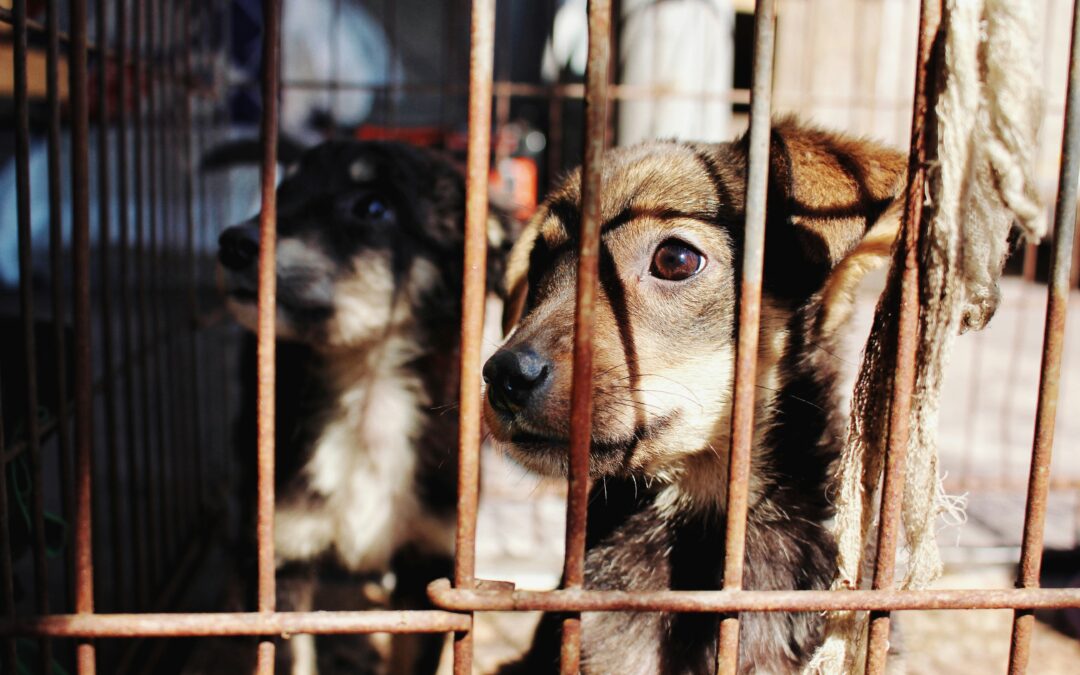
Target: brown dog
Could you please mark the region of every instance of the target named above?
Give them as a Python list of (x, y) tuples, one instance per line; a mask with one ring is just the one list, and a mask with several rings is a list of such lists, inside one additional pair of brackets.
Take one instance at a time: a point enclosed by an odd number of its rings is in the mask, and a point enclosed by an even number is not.
[[(727, 144), (652, 143), (609, 152), (603, 168), (600, 290), (596, 315), (594, 415), (590, 469), (595, 481), (589, 509), (586, 570), (588, 589), (720, 589), (722, 582), (725, 502), (747, 155), (746, 138)], [(869, 263), (885, 259), (894, 238), (905, 166), (902, 155), (879, 146), (808, 128), (789, 120), (774, 124), (771, 143), (764, 281), (745, 580), (749, 589), (825, 589), (834, 575), (834, 544), (824, 525), (832, 512), (826, 491), (844, 434), (836, 393), (835, 335), (849, 312), (851, 290)], [(511, 254), (507, 284), (512, 295), (508, 325), (516, 326), (503, 348), (485, 364), (486, 418), (495, 438), (522, 464), (544, 474), (562, 474), (566, 471), (578, 227), (580, 216), (580, 173), (576, 173), (548, 198)], [(711, 673), (715, 670), (717, 618), (711, 614), (587, 613), (583, 620), (583, 671), (591, 673)], [(742, 616), (740, 672), (796, 672), (820, 642), (821, 615), (813, 613), (747, 613)], [(558, 621), (551, 616), (542, 622), (529, 655), (508, 670), (533, 673), (553, 672), (558, 662)]]

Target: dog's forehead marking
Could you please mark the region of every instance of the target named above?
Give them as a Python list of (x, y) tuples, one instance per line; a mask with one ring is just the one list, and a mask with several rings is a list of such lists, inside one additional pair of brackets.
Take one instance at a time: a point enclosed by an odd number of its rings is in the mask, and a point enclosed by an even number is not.
[[(605, 229), (613, 222), (622, 222), (628, 214), (657, 214), (682, 215), (711, 221), (726, 198), (717, 187), (717, 181), (723, 179), (714, 174), (712, 165), (701, 160), (702, 153), (690, 146), (672, 143), (656, 143), (614, 150), (605, 161), (601, 202), (601, 216)], [(576, 236), (576, 230), (580, 221), (567, 222), (569, 212), (579, 219), (581, 193), (579, 172), (575, 172), (549, 200), (546, 214), (539, 228), (539, 235), (550, 249), (560, 247)]]
[(375, 178), (376, 172), (376, 168), (373, 162), (365, 158), (359, 158), (352, 161), (349, 167), (349, 176), (352, 181), (357, 183), (370, 182)]

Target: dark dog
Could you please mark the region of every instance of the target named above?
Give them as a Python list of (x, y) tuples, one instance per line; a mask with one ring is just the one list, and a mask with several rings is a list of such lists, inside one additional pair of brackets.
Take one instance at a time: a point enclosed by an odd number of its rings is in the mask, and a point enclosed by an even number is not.
[[(590, 470), (594, 481), (587, 526), (586, 588), (619, 590), (718, 589), (722, 586), (725, 510), (747, 154), (747, 139), (725, 144), (654, 143), (610, 151), (603, 166), (601, 284), (596, 313), (594, 412)], [(833, 577), (835, 545), (824, 524), (833, 512), (826, 494), (844, 433), (836, 391), (836, 333), (849, 312), (852, 288), (870, 263), (886, 259), (895, 234), (905, 163), (897, 152), (783, 121), (772, 129), (763, 297), (744, 585), (750, 589), (827, 589)], [(511, 293), (509, 325), (517, 325), (504, 347), (485, 364), (486, 418), (494, 436), (521, 464), (548, 475), (566, 472), (580, 187), (578, 172), (549, 197), (511, 253), (507, 279)], [(582, 627), (583, 671), (590, 673), (715, 673), (717, 618), (714, 614), (585, 613)], [(744, 613), (742, 619), (739, 672), (798, 672), (821, 641), (822, 615), (815, 613)], [(553, 673), (558, 663), (558, 618), (544, 618), (528, 655), (507, 672)]]
[[(388, 572), (393, 574), (391, 605), (397, 608), (423, 607), (427, 582), (450, 573), (455, 523), (457, 416), (448, 410), (457, 402), (465, 184), (456, 168), (437, 154), (397, 143), (328, 142), (307, 151), (289, 165), (277, 193), (277, 381), (275, 546), (279, 571), (281, 609), (358, 609), (342, 601), (360, 602), (363, 579), (378, 586)], [(259, 238), (257, 219), (227, 229), (220, 237), (219, 261), (229, 309), (248, 328), (255, 329)], [(374, 667), (370, 650), (352, 649), (359, 637), (296, 637), (289, 641), (293, 672), (336, 672), (366, 672)], [(434, 672), (443, 637), (434, 635), (423, 648), (395, 649), (389, 668), (395, 672)], [(506, 222), (493, 218), (489, 230), (489, 276), (496, 279), (510, 240)], [(247, 397), (240, 423), (244, 463), (254, 460), (255, 397)], [(243, 379), (256, 382), (252, 349)], [(253, 471), (245, 492), (245, 503), (254, 504)]]

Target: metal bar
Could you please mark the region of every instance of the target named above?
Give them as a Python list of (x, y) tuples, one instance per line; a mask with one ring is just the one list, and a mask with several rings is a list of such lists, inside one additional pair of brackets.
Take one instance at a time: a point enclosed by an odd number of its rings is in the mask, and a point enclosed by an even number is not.
[[(113, 269), (111, 262), (112, 236), (111, 232), (108, 123), (108, 79), (110, 65), (106, 59), (98, 59), (97, 106), (98, 143), (97, 154), (99, 229), (99, 254), (100, 258), (102, 345), (105, 372), (110, 374), (103, 383), (108, 470), (110, 484), (119, 487), (121, 480), (120, 453), (117, 441), (117, 411), (113, 373), (115, 369), (113, 330)], [(109, 521), (112, 539), (112, 591), (111, 606), (114, 610), (119, 607), (121, 595), (119, 588), (123, 575), (122, 559), (120, 542), (121, 514), (117, 492), (111, 492), (109, 499)], [(96, 36), (99, 43), (105, 45), (108, 38), (108, 20), (106, 2), (99, 0), (95, 5)]]
[[(0, 464), (0, 611), (4, 621), (13, 621), (15, 616), (15, 603), (9, 513), (8, 506), (7, 477), (8, 473), (6, 465)], [(4, 672), (16, 673), (16, 643), (13, 637), (3, 638), (3, 650), (0, 657)], [(0, 448), (4, 447), (5, 439), (2, 415), (0, 415)], [(0, 410), (2, 410), (2, 401), (0, 401)]]
[[(608, 99), (628, 100), (666, 98), (680, 98), (748, 104), (750, 99), (750, 90), (734, 89), (725, 92), (692, 90), (664, 85), (615, 84), (611, 83)], [(465, 89), (464, 85), (429, 82), (402, 83), (398, 85), (314, 79), (288, 79), (281, 83), (282, 89), (294, 89), (340, 91), (365, 91), (379, 93), (395, 92), (406, 93), (459, 93)], [(585, 85), (580, 83), (542, 84), (497, 80), (492, 83), (493, 93), (496, 97), (580, 99), (585, 98)], [(872, 105), (877, 99), (854, 100), (844, 99), (836, 104)]]
[[(175, 63), (175, 35), (176, 31), (175, 2), (165, 0), (161, 14), (162, 30), (161, 50), (162, 60), (160, 73), (164, 111), (162, 122), (163, 136), (164, 219), (163, 254), (166, 286), (162, 289), (168, 323), (174, 326), (182, 322), (185, 308), (180, 298), (179, 284), (182, 279), (182, 245), (177, 240), (177, 232), (181, 225), (178, 210), (178, 158), (177, 145), (179, 108), (177, 98)], [(178, 331), (167, 330), (166, 344), (168, 361), (163, 374), (170, 397), (169, 411), (171, 450), (166, 456), (170, 467), (164, 478), (174, 496), (173, 501), (171, 544), (174, 555), (179, 550), (187, 524), (185, 520), (189, 491), (183, 466), (192, 446), (189, 437), (189, 399), (183, 390), (184, 368)]]
[[(1067, 314), (1073, 241), (1076, 229), (1077, 181), (1080, 170), (1080, 45), (1080, 2), (1074, 5), (1066, 104), (1066, 111), (1061, 150), (1061, 162), (1056, 206), (1039, 390), (1019, 571), (1017, 585), (1023, 588), (1037, 588), (1039, 584), (1046, 510)], [(1015, 613), (1011, 639), (1009, 675), (1021, 675), (1027, 669), (1034, 618), (1032, 611), (1019, 610)]]
[[(15, 114), (15, 146), (20, 308), (24, 348), (26, 410), (25, 433), (30, 451), (33, 496), (32, 498), (34, 591), (36, 610), (43, 615), (49, 613), (49, 597), (44, 529), (44, 496), (42, 459), (38, 431), (38, 396), (33, 278), (29, 157), (29, 119), (27, 89), (27, 40), (25, 0), (16, 0), (13, 5), (13, 50)], [(47, 639), (41, 639), (39, 650), (41, 672), (50, 672), (52, 659), (51, 645)]]
[[(160, 288), (157, 232), (160, 201), (158, 186), (159, 147), (158, 132), (159, 103), (156, 95), (157, 69), (156, 2), (148, 1), (144, 10), (142, 68), (144, 78), (140, 84), (139, 97), (147, 99), (144, 122), (147, 148), (146, 183), (147, 219), (145, 237), (146, 248), (139, 255), (143, 265), (142, 292), (146, 301), (143, 320), (148, 336), (161, 335), (158, 297)], [(162, 388), (156, 361), (161, 349), (156, 346), (147, 355), (141, 371), (144, 385), (143, 402), (147, 409), (146, 466), (147, 473), (143, 487), (147, 495), (147, 502), (153, 513), (150, 533), (157, 553), (151, 585), (157, 585), (165, 574), (164, 566), (169, 557), (166, 534), (168, 530), (169, 496), (161, 479), (164, 472), (165, 440), (164, 426), (165, 420)]]
[[(600, 244), (602, 181), (602, 163), (607, 131), (607, 98), (610, 54), (611, 0), (591, 0), (588, 4), (588, 56), (586, 68), (585, 113), (586, 121), (584, 155), (582, 174), (581, 230), (579, 236), (570, 422), (566, 542), (562, 587), (569, 589), (580, 589), (584, 583), (585, 546), (593, 404), (593, 353), (595, 302), (598, 286), (598, 265)], [(564, 675), (580, 671), (581, 613), (573, 612), (563, 618), (560, 669)]]
[[(936, 159), (934, 109), (937, 85), (936, 76), (941, 61), (937, 56), (937, 38), (941, 20), (942, 0), (922, 0), (921, 8), (907, 185), (903, 226), (903, 268), (900, 284), (896, 369), (892, 384), (881, 506), (872, 589), (891, 589), (894, 579), (896, 546), (910, 429), (910, 412), (915, 375), (918, 332), (920, 272), (919, 267), (919, 242), (924, 205), (924, 182), (928, 165)], [(889, 644), (890, 618), (887, 612), (871, 613), (865, 672), (875, 675), (885, 672)]]
[(536, 611), (551, 612), (582, 611), (587, 612), (602, 611), (706, 613), (758, 611), (916, 610), (953, 609), (1058, 608), (1080, 606), (1080, 589), (1072, 588), (925, 590), (858, 590), (839, 592), (826, 590), (738, 591), (603, 591), (576, 589), (542, 591), (453, 588), (444, 578), (429, 585), (428, 594), (434, 606), (449, 611)]
[[(133, 95), (135, 102), (134, 130), (135, 228), (135, 279), (138, 303), (138, 332), (137, 351), (146, 355), (151, 334), (149, 311), (146, 235), (147, 161), (149, 153), (144, 151), (144, 142), (149, 139), (146, 127), (147, 108), (144, 94), (147, 81), (146, 67), (148, 44), (148, 21), (143, 2), (135, 0), (133, 22), (135, 32), (134, 58), (135, 64), (135, 85)], [(139, 536), (145, 539), (149, 550), (148, 565), (139, 596), (139, 606), (145, 608), (150, 596), (150, 589), (157, 580), (163, 557), (157, 521), (157, 502), (148, 496), (153, 476), (152, 457), (153, 453), (152, 434), (153, 417), (149, 403), (152, 395), (149, 377), (149, 368), (145, 359), (138, 371), (140, 393), (141, 476), (134, 482), (133, 489), (139, 500), (132, 507), (145, 514), (145, 528)]]
[[(47, 42), (46, 79), (48, 122), (47, 142), (48, 168), (50, 287), (53, 322), (53, 352), (56, 375), (56, 397), (54, 402), (57, 424), (53, 427), (58, 433), (58, 458), (61, 493), (61, 509), (65, 522), (74, 522), (74, 487), (69, 420), (70, 414), (67, 381), (68, 377), (65, 328), (67, 316), (64, 299), (66, 271), (64, 258), (61, 157), (62, 148), (59, 82), (60, 45), (59, 34), (59, 13), (57, 3), (47, 3)], [(66, 568), (64, 578), (67, 598), (74, 598), (74, 563), (72, 546), (65, 546)], [(47, 430), (38, 428), (38, 443), (45, 443)]]
[[(275, 611), (274, 508), (275, 407), (276, 229), (275, 185), (277, 157), (278, 98), (280, 42), (280, 0), (263, 0), (262, 100), (261, 139), (263, 150), (261, 171), (260, 252), (259, 257), (257, 365), (258, 369), (257, 416), (258, 431), (257, 484), (258, 610), (268, 615)], [(273, 675), (275, 643), (265, 639), (258, 645), (257, 670), (258, 675)]]
[[(155, 335), (163, 335), (163, 313), (167, 310), (164, 299), (167, 270), (164, 262), (168, 211), (166, 136), (164, 121), (168, 115), (161, 75), (164, 50), (164, 0), (150, 1), (148, 5), (150, 50), (148, 91), (151, 103), (150, 168), (150, 255), (153, 261), (151, 281), (151, 293), (154, 299), (151, 305), (151, 324)], [(156, 465), (154, 493), (159, 496), (159, 535), (162, 541), (163, 561), (171, 560), (174, 554), (174, 536), (178, 528), (175, 519), (176, 489), (170, 480), (169, 469), (176, 452), (169, 414), (175, 407), (168, 399), (168, 367), (165, 360), (169, 340), (167, 335), (152, 352), (151, 359), (157, 419), (156, 434), (157, 445), (155, 459)], [(154, 582), (160, 583), (167, 574), (164, 564)]]
[[(196, 142), (192, 120), (192, 106), (191, 83), (193, 79), (191, 49), (192, 37), (190, 17), (192, 10), (191, 0), (183, 0), (181, 33), (182, 47), (182, 81), (189, 83), (182, 90), (183, 102), (180, 125), (181, 139), (181, 160), (184, 195), (185, 243), (185, 260), (184, 264), (187, 283), (187, 319), (193, 325), (200, 315), (197, 288), (195, 241), (195, 196), (191, 147)], [(188, 356), (188, 400), (190, 404), (192, 432), (188, 452), (190, 456), (189, 469), (189, 485), (195, 511), (192, 515), (197, 520), (202, 514), (205, 505), (202, 494), (204, 476), (202, 470), (205, 454), (202, 432), (203, 418), (199, 404), (200, 362), (197, 351), (197, 334), (192, 329), (188, 334), (187, 348)]]
[(122, 638), (155, 637), (164, 638), (226, 636), (286, 636), (300, 634), (434, 633), (468, 630), (471, 623), (468, 615), (432, 610), (407, 611), (356, 611), (213, 613), (101, 614), (90, 616), (75, 614), (27, 618), (0, 624), (0, 635), (44, 635), (69, 638)]
[[(127, 506), (130, 515), (131, 569), (131, 587), (129, 596), (135, 607), (145, 607), (147, 581), (148, 549), (145, 535), (145, 510), (139, 506), (139, 452), (135, 419), (135, 384), (133, 357), (134, 340), (132, 328), (134, 305), (132, 294), (131, 263), (132, 251), (130, 237), (129, 207), (128, 126), (127, 105), (129, 90), (129, 73), (127, 68), (121, 68), (117, 78), (117, 154), (119, 221), (119, 259), (120, 309), (121, 317), (122, 373), (125, 404), (125, 445), (128, 471), (127, 482)], [(126, 60), (129, 43), (129, 15), (126, 0), (116, 2), (116, 49), (122, 62)]]
[[(486, 264), (488, 197), (488, 176), (491, 146), (492, 85), (494, 61), (495, 0), (473, 0), (471, 12), (469, 71), (468, 134), (466, 181), (466, 208), (460, 356), (459, 460), (458, 475), (457, 526), (455, 537), (454, 585), (460, 588), (472, 588), (475, 583), (475, 548), (480, 476), (481, 411), (480, 369), (486, 289)], [(454, 675), (466, 675), (472, 672), (473, 651), (472, 618), (471, 614), (466, 625), (454, 634)]]
[[(47, 34), (49, 31), (48, 24), (43, 25), (37, 21), (26, 19), (24, 23), (27, 33), (42, 34)], [(0, 8), (0, 24), (5, 24), (14, 25), (16, 21), (16, 12), (13, 6), (13, 9)], [(59, 32), (58, 35), (60, 42), (65, 45), (70, 45), (73, 39), (69, 33)], [(97, 42), (86, 41), (86, 51), (90, 53), (101, 51)], [(105, 54), (107, 58), (112, 56), (112, 53), (106, 49)]]
[[(754, 52), (749, 139), (749, 154), (746, 184), (744, 238), (740, 292), (735, 377), (727, 492), (723, 590), (736, 590), (742, 588), (755, 401), (757, 391), (756, 377), (765, 237), (765, 225), (771, 129), (772, 83), (775, 30), (775, 6), (773, 0), (758, 0), (755, 7), (754, 26)], [(737, 614), (720, 617), (717, 654), (717, 672), (722, 675), (733, 675), (738, 671), (739, 621)]]
[[(70, 99), (72, 119), (72, 176), (73, 320), (76, 343), (74, 354), (75, 424), (75, 583), (76, 587), (75, 610), (77, 614), (92, 614), (94, 610), (92, 531), (92, 486), (93, 468), (92, 461), (93, 425), (91, 328), (89, 202), (88, 182), (89, 178), (88, 149), (89, 124), (87, 86), (87, 13), (85, 0), (73, 0), (71, 4), (71, 40), (69, 53)], [(80, 675), (93, 675), (96, 668), (95, 647), (90, 641), (80, 641), (76, 647), (77, 670)]]

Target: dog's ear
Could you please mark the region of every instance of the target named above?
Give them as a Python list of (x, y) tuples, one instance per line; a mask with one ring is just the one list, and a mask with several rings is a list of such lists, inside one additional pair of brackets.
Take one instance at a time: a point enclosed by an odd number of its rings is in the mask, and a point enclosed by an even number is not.
[(487, 258), (486, 276), (488, 293), (496, 295), (506, 303), (509, 295), (504, 284), (506, 272), (512, 249), (522, 230), (522, 223), (512, 215), (512, 211), (494, 200), (489, 205), (487, 227)]
[[(232, 168), (239, 166), (257, 165), (262, 161), (263, 151), (261, 141), (256, 138), (243, 138), (227, 141), (212, 147), (204, 153), (200, 160), (200, 168), (205, 171), (213, 171)], [(278, 138), (278, 160), (280, 164), (288, 167), (295, 164), (306, 149), (302, 144), (285, 134), (280, 134)]]
[(502, 279), (502, 288), (504, 304), (502, 326), (504, 336), (508, 334), (521, 318), (528, 294), (528, 276), (531, 254), (537, 238), (541, 224), (546, 216), (547, 207), (542, 205), (521, 231), (506, 259), (505, 273)]
[[(774, 124), (771, 135), (765, 255), (765, 286), (780, 297), (802, 301), (821, 289), (836, 266), (856, 249), (902, 192), (907, 159), (900, 153), (868, 141), (855, 139), (799, 125), (791, 120), (780, 120)], [(880, 245), (871, 248), (880, 252)]]

